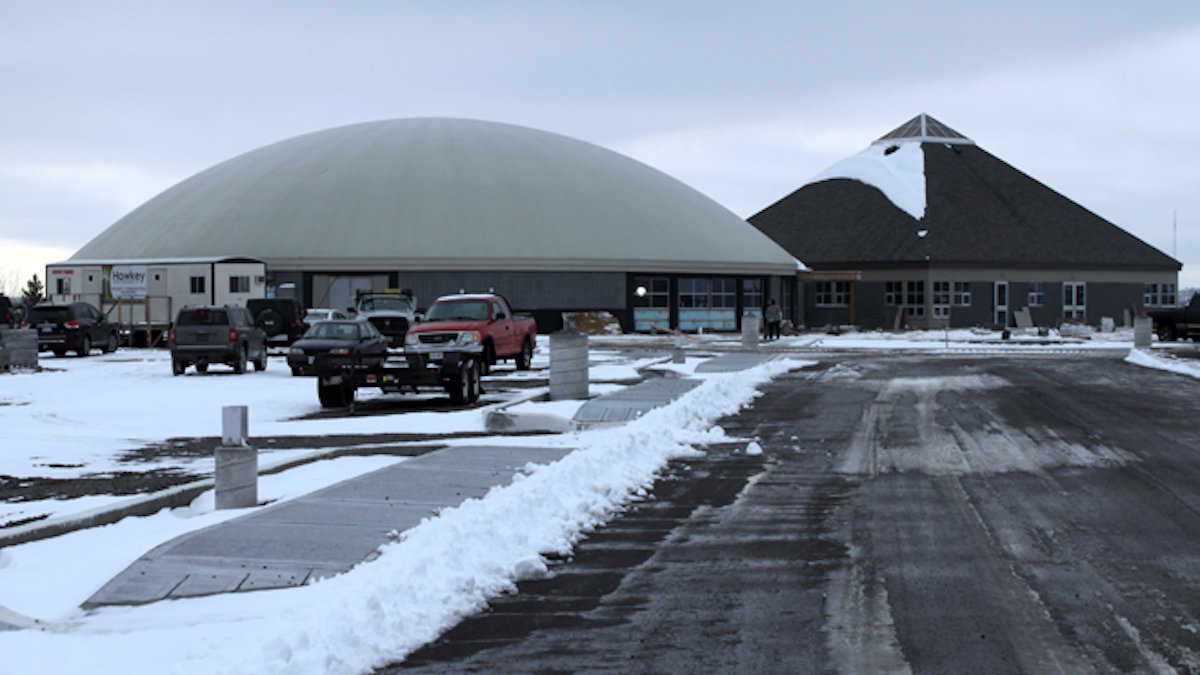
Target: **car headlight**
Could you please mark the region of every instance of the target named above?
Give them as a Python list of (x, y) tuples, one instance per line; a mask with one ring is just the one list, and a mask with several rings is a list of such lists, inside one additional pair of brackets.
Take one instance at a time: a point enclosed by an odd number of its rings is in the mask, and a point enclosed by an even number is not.
[(419, 345), (420, 343), (418, 334), (412, 333), (411, 332), (406, 335), (404, 343), (406, 347), (414, 347)]
[(336, 355), (345, 355), (349, 354), (351, 350), (348, 348), (335, 348), (330, 350), (330, 353)]
[(302, 356), (306, 355), (303, 348), (297, 347), (291, 347), (289, 350), (289, 354), (293, 355)]
[(481, 340), (481, 333), (478, 331), (468, 331), (466, 332), (460, 332), (456, 341), (458, 345), (468, 346), (478, 344)]

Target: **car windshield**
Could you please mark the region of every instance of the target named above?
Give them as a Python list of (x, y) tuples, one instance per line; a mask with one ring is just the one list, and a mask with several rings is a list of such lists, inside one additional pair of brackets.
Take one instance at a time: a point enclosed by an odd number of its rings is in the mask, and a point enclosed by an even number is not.
[(469, 301), (437, 301), (430, 309), (426, 317), (427, 321), (450, 320), (487, 320), (489, 316), (489, 304), (487, 300)]
[(52, 322), (69, 320), (69, 308), (58, 306), (52, 306), (50, 307), (36, 307), (31, 310), (27, 322), (29, 323)]
[(229, 323), (228, 313), (222, 309), (194, 309), (181, 311), (178, 322), (178, 326), (207, 325), (225, 325)]
[(359, 331), (360, 327), (358, 324), (349, 322), (322, 322), (314, 325), (305, 333), (304, 338), (348, 340), (357, 340), (360, 334)]
[(382, 310), (411, 311), (412, 308), (410, 300), (407, 296), (395, 295), (396, 296), (381, 295), (364, 298), (360, 303), (358, 307), (359, 311), (375, 311)]

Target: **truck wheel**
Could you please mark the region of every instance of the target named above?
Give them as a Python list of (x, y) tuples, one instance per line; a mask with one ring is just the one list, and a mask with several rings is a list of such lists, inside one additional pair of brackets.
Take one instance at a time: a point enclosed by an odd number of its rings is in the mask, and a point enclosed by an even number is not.
[(1175, 326), (1168, 324), (1160, 324), (1157, 331), (1159, 340), (1165, 342), (1171, 342), (1176, 340)]
[(470, 382), (471, 378), (469, 374), (470, 368), (460, 368), (453, 380), (447, 386), (447, 391), (452, 402), (457, 405), (465, 403), (469, 398)]
[(178, 376), (183, 374), (186, 367), (179, 361), (175, 359), (172, 359), (172, 372), (174, 376)]
[(343, 405), (342, 398), (342, 387), (339, 385), (324, 385), (318, 384), (318, 396), (320, 403), (323, 408), (329, 408), (340, 407)]
[(200, 373), (206, 373), (208, 368), (208, 363), (205, 361), (200, 361), (195, 364), (196, 371)]
[(82, 335), (80, 345), (77, 354), (80, 357), (84, 357), (88, 356), (91, 349), (91, 341), (89, 335)]
[(486, 375), (490, 373), (491, 366), (496, 362), (494, 348), (491, 342), (486, 342), (481, 355), (480, 366), (480, 375)]
[(292, 366), (291, 368), (291, 372), (293, 376), (300, 376), (301, 374), (301, 370), (300, 368), (296, 366)]
[(467, 371), (468, 377), (468, 384), (467, 403), (475, 403), (479, 398), (481, 394), (481, 385), (479, 372), (477, 363), (472, 361)]
[(242, 374), (246, 372), (247, 368), (247, 356), (245, 348), (240, 345), (234, 355), (233, 369), (236, 374)]
[(529, 370), (531, 365), (533, 349), (529, 339), (523, 340), (521, 349), (516, 358), (516, 370)]
[(267, 351), (264, 343), (259, 358), (254, 361), (254, 367), (256, 371), (262, 371), (266, 369), (267, 365)]
[(108, 340), (103, 348), (104, 353), (110, 353), (115, 352), (118, 348), (118, 339), (115, 331), (110, 334)]

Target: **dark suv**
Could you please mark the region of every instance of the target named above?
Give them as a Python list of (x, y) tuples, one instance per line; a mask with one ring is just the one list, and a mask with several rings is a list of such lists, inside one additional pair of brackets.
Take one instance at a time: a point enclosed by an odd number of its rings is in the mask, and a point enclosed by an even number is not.
[(206, 372), (210, 363), (221, 363), (231, 366), (238, 374), (246, 372), (248, 360), (252, 360), (257, 371), (265, 370), (267, 363), (266, 338), (262, 329), (255, 326), (247, 309), (234, 305), (217, 306), (187, 306), (181, 309), (169, 334), (173, 375), (181, 375), (189, 365), (194, 364), (198, 372)]
[(247, 307), (254, 319), (254, 323), (263, 330), (268, 341), (281, 336), (290, 344), (301, 337), (307, 328), (303, 321), (306, 311), (299, 301), (293, 298), (262, 298), (247, 300)]
[(94, 346), (99, 346), (106, 353), (115, 351), (118, 347), (118, 326), (110, 322), (105, 315), (88, 303), (79, 302), (67, 304), (40, 304), (29, 309), (22, 325), (37, 331), (38, 351), (50, 350), (57, 356), (63, 356), (69, 351), (74, 351), (80, 356), (87, 356)]

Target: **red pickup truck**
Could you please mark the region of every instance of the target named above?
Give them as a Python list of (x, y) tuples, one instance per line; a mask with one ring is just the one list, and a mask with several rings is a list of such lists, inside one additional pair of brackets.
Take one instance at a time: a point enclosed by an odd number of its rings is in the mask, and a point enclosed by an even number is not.
[(405, 353), (434, 353), (479, 345), (482, 349), (481, 367), (484, 373), (495, 363), (503, 359), (514, 359), (518, 370), (529, 370), (536, 341), (536, 323), (532, 317), (514, 315), (507, 300), (497, 293), (451, 295), (438, 298), (426, 313), (424, 321), (409, 329), (405, 339)]

